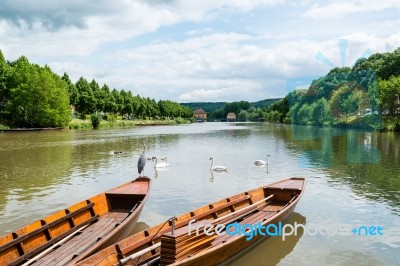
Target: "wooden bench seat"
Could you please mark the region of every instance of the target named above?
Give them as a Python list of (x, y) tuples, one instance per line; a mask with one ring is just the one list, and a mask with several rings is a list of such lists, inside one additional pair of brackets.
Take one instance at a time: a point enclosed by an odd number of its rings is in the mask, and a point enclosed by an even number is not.
[(38, 265), (42, 266), (51, 265), (63, 265), (67, 263), (82, 252), (83, 252), (92, 245), (97, 242), (97, 240), (103, 237), (109, 233), (118, 223), (123, 221), (129, 214), (125, 211), (114, 210), (114, 211), (108, 213), (101, 217), (99, 220), (88, 227), (81, 233), (70, 239), (70, 240), (58, 247), (46, 256), (42, 258), (31, 264), (32, 265)]

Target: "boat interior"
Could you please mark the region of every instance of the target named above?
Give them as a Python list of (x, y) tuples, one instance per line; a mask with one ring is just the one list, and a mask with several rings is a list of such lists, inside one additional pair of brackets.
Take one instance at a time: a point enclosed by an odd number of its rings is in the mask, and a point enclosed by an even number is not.
[[(262, 223), (268, 220), (273, 220), (275, 216), (293, 202), (301, 194), (304, 183), (304, 179), (289, 179), (285, 184), (281, 182), (233, 196), (203, 207), (175, 218), (174, 223), (175, 230), (173, 236), (171, 232), (172, 218), (167, 224), (155, 226), (135, 235), (130, 241), (122, 241), (118, 244), (116, 244), (121, 264), (126, 265), (167, 265), (189, 257), (193, 255), (224, 243), (233, 237), (227, 234), (209, 236), (204, 234), (197, 235), (193, 233), (189, 238), (188, 233), (188, 225), (190, 221), (194, 219), (198, 222), (203, 224), (207, 221), (212, 224), (229, 224), (237, 222), (241, 225), (248, 224)], [(192, 228), (196, 227), (196, 223), (193, 223)]]
[(140, 204), (146, 195), (148, 188), (148, 184), (140, 184), (132, 182), (128, 185), (119, 187), (98, 195), (87, 200), (78, 203), (68, 208), (57, 212), (41, 220), (39, 220), (23, 228), (8, 234), (0, 239), (0, 265), (44, 265), (64, 265), (69, 261), (76, 257), (102, 239), (123, 222)]

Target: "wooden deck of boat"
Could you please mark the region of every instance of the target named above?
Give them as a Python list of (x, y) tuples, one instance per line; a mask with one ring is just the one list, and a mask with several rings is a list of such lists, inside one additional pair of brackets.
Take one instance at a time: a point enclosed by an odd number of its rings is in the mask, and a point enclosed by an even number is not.
[[(186, 236), (187, 227), (177, 229), (177, 234), (185, 236), (180, 240), (174, 238), (176, 236), (168, 236), (169, 240), (162, 240), (160, 265), (168, 265), (192, 256), (201, 251), (204, 251), (224, 243), (230, 239), (239, 237), (237, 234), (233, 236), (225, 233), (219, 235), (215, 234), (211, 236), (202, 235), (190, 237)], [(277, 214), (284, 206), (285, 204), (275, 203), (273, 204), (267, 204), (260, 208), (253, 211), (246, 216), (239, 219), (234, 219), (228, 222), (231, 223), (235, 223), (236, 222), (242, 226), (246, 224), (254, 225), (260, 222), (264, 222)], [(229, 232), (233, 232), (234, 228), (230, 228)], [(227, 221), (221, 221), (221, 223), (225, 223)]]
[[(210, 223), (214, 225), (221, 224), (229, 225), (236, 222), (242, 225), (247, 224), (256, 224), (260, 221), (265, 226), (270, 223), (275, 223), (285, 220), (293, 211), (304, 190), (305, 178), (290, 178), (238, 194), (201, 207), (181, 215), (174, 220), (175, 230), (171, 235), (171, 221), (154, 226), (127, 238), (79, 262), (79, 266), (90, 265), (104, 266), (117, 264), (121, 262), (125, 265), (145, 265), (149, 262), (155, 265), (168, 265), (174, 262), (185, 265), (199, 265), (206, 266), (221, 262), (233, 256), (262, 237), (260, 233), (250, 241), (246, 240), (244, 234), (232, 236), (227, 234), (208, 236), (202, 233), (202, 223)], [(197, 226), (200, 230), (198, 237), (194, 232)], [(193, 234), (188, 234), (189, 227)]]
[(285, 189), (291, 189), (298, 190), (303, 188), (304, 184), (304, 179), (299, 179), (301, 178), (295, 179), (297, 178), (291, 178), (293, 179), (288, 179), (274, 184), (268, 185), (267, 188), (274, 189), (272, 188)]
[(86, 228), (79, 234), (78, 234), (65, 243), (58, 246), (54, 246), (55, 249), (44, 257), (29, 265), (38, 265), (42, 266), (51, 265), (65, 265), (74, 258), (91, 246), (100, 239), (106, 235), (115, 228), (117, 224), (121, 222), (127, 217), (129, 213), (125, 210), (113, 210), (103, 216), (96, 222), (92, 224)]
[[(263, 222), (268, 219), (274, 216), (277, 212), (278, 211), (268, 211), (267, 209), (267, 205), (264, 209), (258, 210), (254, 213), (251, 215), (240, 221), (237, 222), (242, 226), (245, 224), (249, 224), (253, 225), (258, 223), (259, 222)], [(216, 239), (211, 243), (211, 247), (226, 242), (226, 241), (233, 236), (231, 236), (225, 233), (225, 234), (216, 237)], [(228, 230), (231, 232), (233, 231), (233, 227), (232, 230)]]

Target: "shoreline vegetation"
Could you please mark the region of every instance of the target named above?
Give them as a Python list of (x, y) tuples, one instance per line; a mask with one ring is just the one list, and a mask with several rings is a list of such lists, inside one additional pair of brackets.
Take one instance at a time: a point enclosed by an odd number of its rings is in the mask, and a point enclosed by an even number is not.
[[(124, 127), (136, 125), (185, 123), (192, 120), (193, 113), (191, 109), (176, 102), (165, 100), (161, 100), (157, 102), (153, 99), (142, 97), (138, 95), (134, 96), (131, 91), (110, 88), (107, 84), (99, 85), (94, 79), (90, 82), (81, 76), (75, 84), (70, 79), (67, 73), (60, 76), (53, 72), (49, 66), (41, 66), (29, 62), (25, 55), (12, 62), (6, 61), (0, 49), (0, 129), (25, 128), (89, 128), (87, 119), (93, 128), (107, 128)], [(74, 120), (81, 119), (82, 121)]]
[(367, 58), (361, 58), (351, 67), (337, 67), (332, 69), (324, 76), (313, 80), (305, 77), (287, 81), (287, 88), (288, 94), (283, 98), (279, 99), (262, 108), (252, 105), (247, 102), (241, 102), (227, 103), (222, 107), (221, 103), (196, 103), (184, 104), (190, 106), (205, 107), (209, 121), (220, 120), (230, 112), (235, 112), (238, 121), (265, 121), (273, 123), (279, 123), (301, 125), (361, 129), (368, 130), (400, 132), (400, 47), (392, 52), (374, 54)]
[[(167, 119), (163, 120), (157, 119), (146, 119), (124, 120), (106, 121), (102, 120), (96, 129), (109, 129), (128, 128), (132, 128), (136, 126), (143, 126), (168, 125), (185, 124), (192, 123), (192, 121), (186, 119), (179, 118), (175, 119)], [(77, 119), (72, 119), (67, 128), (70, 130), (84, 130), (95, 129), (91, 120)]]
[(306, 89), (299, 87), (287, 88), (288, 94), (282, 98), (264, 100), (252, 103), (246, 101), (234, 102), (215, 102), (179, 103), (167, 100), (161, 100), (157, 102), (153, 99), (133, 95), (131, 91), (110, 89), (107, 84), (99, 85), (94, 79), (90, 82), (81, 76), (75, 84), (70, 79), (67, 73), (62, 76), (57, 75), (47, 65), (43, 67), (30, 63), (24, 55), (12, 62), (5, 60), (0, 49), (0, 130), (20, 128), (32, 129), (45, 128), (93, 129), (124, 128), (142, 125), (166, 125), (196, 122), (193, 116), (193, 110), (201, 108), (207, 111), (207, 121), (227, 121), (227, 113), (235, 113), (237, 121), (263, 121), (275, 123), (331, 127), (353, 128), (382, 131), (400, 131), (400, 47), (392, 52), (374, 54), (367, 58), (361, 58), (351, 67), (337, 67), (330, 70), (325, 76), (312, 80), (300, 79), (295, 84), (312, 84)]

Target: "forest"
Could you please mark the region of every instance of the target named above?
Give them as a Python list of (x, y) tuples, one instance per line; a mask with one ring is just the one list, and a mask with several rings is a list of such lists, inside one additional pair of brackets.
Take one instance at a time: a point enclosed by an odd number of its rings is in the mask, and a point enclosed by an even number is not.
[(31, 63), (24, 55), (12, 62), (6, 61), (0, 49), (0, 123), (12, 127), (66, 127), (72, 118), (71, 105), (75, 108), (74, 115), (83, 118), (87, 115), (102, 114), (104, 118), (118, 115), (126, 119), (145, 118), (161, 119), (182, 118), (189, 119), (193, 116), (191, 109), (173, 101), (161, 100), (157, 102), (153, 99), (132, 95), (131, 91), (112, 89), (106, 84), (100, 86), (94, 79), (90, 82), (82, 77), (74, 84), (67, 74), (60, 76), (53, 72), (49, 66), (42, 67)]
[(274, 103), (267, 108), (265, 117), (266, 121), (321, 126), (334, 126), (352, 128), (360, 128), (395, 131), (400, 131), (400, 47), (392, 52), (374, 54), (367, 58), (359, 59), (352, 68), (348, 67), (334, 68), (326, 75), (313, 81), (308, 89), (292, 91), (282, 99)]
[(266, 111), (270, 105), (281, 99), (277, 98), (275, 99), (268, 99), (262, 100), (255, 102), (242, 101), (226, 102), (203, 102), (181, 103), (183, 105), (189, 107), (193, 110), (198, 108), (202, 108), (207, 113), (208, 121), (218, 121), (225, 120), (228, 113), (232, 112), (236, 114), (239, 121), (258, 121), (263, 120), (266, 114)]

